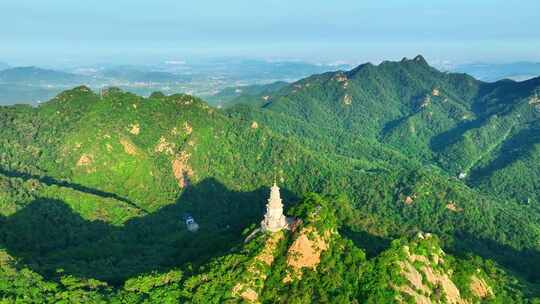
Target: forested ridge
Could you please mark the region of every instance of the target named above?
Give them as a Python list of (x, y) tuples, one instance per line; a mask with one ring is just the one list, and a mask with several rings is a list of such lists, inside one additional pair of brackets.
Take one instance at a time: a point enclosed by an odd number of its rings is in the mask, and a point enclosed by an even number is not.
[[(1, 251), (0, 295), (8, 302), (115, 302), (119, 303), (166, 302), (218, 303), (243, 301), (236, 283), (250, 281), (244, 274), (272, 236), (262, 235), (244, 245), (244, 239), (261, 221), (270, 183), (276, 178), (281, 187), (288, 214), (305, 219), (305, 227), (327, 236), (318, 267), (302, 270), (302, 276), (284, 283), (288, 270), (287, 252), (301, 232), (286, 233), (275, 248), (273, 263), (262, 267), (264, 278), (254, 288), (260, 302), (273, 303), (418, 301), (422, 295), (434, 302), (450, 301), (447, 294), (459, 289), (461, 300), (472, 302), (521, 303), (538, 297), (540, 222), (535, 156), (540, 82), (538, 78), (523, 82), (482, 83), (467, 75), (438, 72), (420, 56), (413, 59), (362, 65), (353, 70), (312, 76), (292, 84), (258, 90), (231, 102), (225, 110), (218, 109), (193, 96), (179, 94), (168, 96), (156, 92), (146, 99), (111, 87), (100, 95), (83, 86), (66, 91), (39, 107), (19, 106), (0, 107), (0, 241)], [(427, 269), (439, 274), (421, 286), (411, 285), (404, 267), (410, 264), (425, 274)], [(188, 232), (182, 219), (184, 214), (192, 214), (202, 228), (196, 233)], [(320, 218), (309, 220), (314, 208), (322, 208)], [(471, 285), (485, 287), (481, 293), (471, 291)], [(434, 236), (418, 238), (427, 231)], [(439, 250), (446, 252), (442, 263)]]

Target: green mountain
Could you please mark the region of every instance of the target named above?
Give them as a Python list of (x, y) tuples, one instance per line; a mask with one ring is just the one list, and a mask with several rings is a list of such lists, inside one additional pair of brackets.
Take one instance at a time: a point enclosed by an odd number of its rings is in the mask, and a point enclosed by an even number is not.
[[(442, 73), (430, 66), (419, 56), (411, 60), (405, 59), (400, 62), (384, 62), (378, 66), (366, 64), (347, 72), (328, 73), (307, 78), (282, 89), (269, 97), (270, 102), (262, 106), (261, 110), (285, 115), (299, 122), (323, 129), (331, 136), (340, 136), (340, 143), (370, 139), (389, 145), (406, 155), (437, 166), (453, 176), (467, 177), (467, 183), (486, 192), (521, 201), (539, 200), (538, 191), (534, 184), (537, 174), (534, 153), (537, 141), (534, 136), (539, 115), (540, 93), (540, 77), (519, 83), (507, 80), (493, 83), (482, 82), (464, 74)], [(342, 153), (355, 154), (354, 147), (339, 147)], [(255, 105), (261, 96), (255, 96), (250, 102)]]
[(229, 253), (217, 258), (197, 269), (182, 270), (175, 268), (160, 272), (156, 271), (130, 278), (115, 289), (95, 279), (83, 279), (70, 275), (62, 276), (58, 282), (48, 282), (41, 276), (23, 265), (5, 252), (1, 252), (0, 279), (4, 301), (60, 303), (64, 302), (159, 303), (308, 303), (318, 302), (345, 303), (365, 302), (370, 303), (412, 302), (421, 303), (471, 303), (480, 302), (519, 303), (525, 300), (516, 282), (493, 263), (479, 258), (457, 258), (447, 254), (442, 250), (436, 237), (420, 233), (412, 240), (402, 239), (393, 241), (391, 246), (376, 258), (367, 259), (364, 251), (338, 232), (339, 220), (328, 200), (314, 194), (308, 194), (304, 200), (291, 209), (289, 214), (303, 220), (291, 231), (280, 231), (272, 234), (262, 233)]
[[(350, 71), (315, 75), (270, 92), (255, 93), (227, 110), (215, 109), (194, 96), (153, 94), (144, 98), (112, 88), (98, 95), (85, 86), (66, 91), (38, 107), (22, 106), (0, 107), (0, 245), (3, 249), (0, 276), (0, 295), (9, 301), (58, 302), (74, 299), (89, 302), (179, 302), (212, 303), (233, 302), (255, 295), (262, 302), (274, 303), (406, 301), (425, 297), (434, 302), (485, 301), (517, 302), (538, 296), (540, 219), (534, 184), (534, 141), (529, 140), (536, 122), (534, 95), (539, 81), (483, 83), (467, 75), (442, 73), (430, 67), (420, 56), (410, 60), (363, 65)], [(244, 239), (261, 221), (270, 182), (279, 181), (288, 214), (302, 219), (304, 224), (295, 232), (260, 236), (244, 245)], [(320, 263), (294, 271), (295, 262), (288, 258), (298, 239), (318, 243)], [(271, 265), (260, 265), (259, 253), (275, 245)], [(183, 218), (191, 214), (201, 226), (196, 234), (187, 230)], [(437, 236), (417, 238), (422, 230)], [(528, 193), (518, 192), (519, 186), (533, 189)], [(269, 98), (261, 105), (261, 93)], [(455, 178), (461, 173), (468, 173), (466, 178)]]

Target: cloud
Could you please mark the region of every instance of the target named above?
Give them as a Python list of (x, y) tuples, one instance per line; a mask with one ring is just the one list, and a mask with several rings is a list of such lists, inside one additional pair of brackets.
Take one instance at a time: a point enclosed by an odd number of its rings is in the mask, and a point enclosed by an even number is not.
[(186, 63), (186, 61), (180, 60), (168, 60), (170, 61), (165, 61), (165, 64), (170, 65), (185, 65)]

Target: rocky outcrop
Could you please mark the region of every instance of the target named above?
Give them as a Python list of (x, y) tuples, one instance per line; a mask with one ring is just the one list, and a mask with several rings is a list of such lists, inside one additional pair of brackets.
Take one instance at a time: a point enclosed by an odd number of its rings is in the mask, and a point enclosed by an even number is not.
[(172, 143), (168, 142), (166, 138), (163, 136), (161, 136), (158, 143), (156, 145), (154, 149), (155, 152), (158, 153), (165, 153), (171, 155), (175, 154), (174, 153), (174, 150), (176, 146), (174, 143)]
[[(397, 284), (398, 280), (389, 284), (399, 293), (396, 297), (396, 301), (400, 303), (409, 303), (411, 299), (415, 303), (426, 304), (441, 303), (458, 304), (475, 303), (476, 300), (462, 296), (471, 293), (478, 299), (485, 299), (493, 295), (492, 290), (485, 280), (480, 278), (481, 269), (478, 269), (478, 275), (469, 275), (461, 273), (457, 279), (454, 274), (455, 270), (452, 268), (457, 266), (451, 262), (447, 262), (447, 258), (435, 237), (430, 234), (419, 233), (416, 240), (412, 241), (401, 247), (393, 262), (404, 281)], [(470, 282), (468, 286), (458, 286), (456, 282), (463, 282), (464, 279)], [(470, 291), (470, 293), (464, 291)]]
[(540, 97), (538, 95), (534, 95), (530, 97), (528, 102), (531, 106), (532, 105), (540, 104)]
[(175, 157), (172, 161), (172, 169), (174, 176), (177, 181), (179, 187), (182, 189), (188, 186), (190, 178), (194, 176), (194, 172), (188, 163), (189, 157), (190, 159), (190, 154), (184, 151), (183, 151)]
[(321, 255), (324, 251), (328, 249), (328, 239), (329, 233), (323, 236), (317, 230), (312, 227), (306, 227), (299, 232), (298, 236), (289, 248), (287, 255), (287, 264), (290, 270), (284, 280), (285, 283), (292, 281), (294, 278), (299, 279), (301, 278), (303, 269), (315, 270), (318, 264), (320, 263)]
[(471, 277), (471, 281), (469, 287), (472, 293), (477, 297), (481, 299), (483, 299), (487, 298), (492, 295), (493, 295), (493, 292), (490, 286), (486, 283), (484, 279), (481, 279), (474, 275)]
[(335, 76), (335, 80), (340, 83), (342, 84), (342, 88), (345, 89), (347, 89), (349, 82), (347, 76), (344, 74), (338, 74)]
[(411, 196), (406, 196), (405, 200), (404, 198), (404, 202), (406, 205), (410, 205), (413, 204), (414, 200)]
[(193, 127), (187, 122), (185, 122), (184, 125), (184, 130), (188, 136), (189, 135), (193, 132)]
[(261, 283), (266, 279), (267, 275), (264, 270), (272, 265), (275, 259), (275, 252), (279, 243), (285, 236), (285, 231), (280, 231), (276, 233), (270, 234), (261, 252), (255, 256), (248, 267), (245, 275), (242, 281), (237, 283), (232, 290), (233, 295), (239, 297), (248, 302), (253, 303), (258, 302), (259, 293), (263, 286)]
[(83, 154), (79, 159), (77, 162), (76, 166), (79, 167), (84, 166), (88, 166), (92, 164), (93, 163), (93, 159), (92, 155), (88, 154)]
[(408, 283), (397, 287), (399, 291), (414, 298), (416, 303), (442, 303), (459, 304), (467, 302), (461, 298), (460, 291), (452, 281), (447, 273), (440, 270), (439, 265), (444, 262), (444, 253), (440, 249), (438, 253), (433, 254), (429, 258), (423, 255), (411, 254), (408, 246), (404, 246), (403, 249), (407, 260), (397, 262), (401, 270), (401, 273), (406, 279)]
[(140, 133), (140, 125), (137, 123), (133, 124), (132, 123), (129, 127), (129, 132), (134, 135), (139, 135)]
[(460, 207), (454, 202), (449, 202), (446, 206), (447, 209), (453, 212), (460, 212), (464, 210)]
[(124, 150), (124, 152), (130, 155), (134, 156), (138, 154), (136, 146), (130, 141), (124, 138), (122, 139), (120, 139), (120, 143), (122, 146)]

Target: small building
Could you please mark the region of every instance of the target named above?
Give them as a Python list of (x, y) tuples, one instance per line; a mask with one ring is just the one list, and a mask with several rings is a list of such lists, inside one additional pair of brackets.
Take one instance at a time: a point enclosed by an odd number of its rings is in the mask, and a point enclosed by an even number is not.
[(190, 214), (185, 214), (184, 217), (184, 221), (188, 231), (193, 232), (197, 232), (199, 229), (199, 225), (195, 220)]

